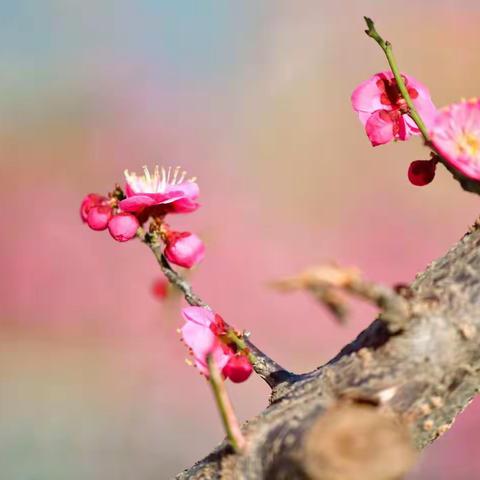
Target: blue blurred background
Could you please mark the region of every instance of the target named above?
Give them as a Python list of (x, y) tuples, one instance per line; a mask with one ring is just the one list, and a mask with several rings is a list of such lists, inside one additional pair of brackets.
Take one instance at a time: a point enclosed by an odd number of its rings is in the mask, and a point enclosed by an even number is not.
[[(122, 171), (156, 163), (183, 166), (200, 180), (202, 208), (193, 215), (172, 219), (172, 226), (196, 231), (207, 241), (208, 257), (190, 276), (198, 292), (232, 324), (252, 331), (254, 341), (286, 367), (304, 372), (326, 361), (373, 319), (375, 310), (357, 303), (348, 327), (338, 327), (321, 307), (302, 294), (282, 296), (268, 288), (268, 281), (329, 259), (360, 267), (368, 277), (387, 283), (407, 282), (457, 240), (478, 214), (478, 199), (462, 191), (445, 171), (439, 171), (433, 184), (422, 189), (411, 186), (405, 177), (410, 160), (426, 158), (420, 140), (372, 149), (349, 105), (350, 93), (360, 81), (387, 67), (378, 47), (363, 34), (363, 15), (373, 16), (380, 31), (393, 42), (402, 69), (428, 85), (438, 106), (480, 93), (480, 59), (478, 55), (480, 4), (475, 1), (422, 0), (398, 3), (346, 0), (342, 2), (277, 0), (230, 2), (148, 1), (19, 0), (14, 2), (0, 1), (0, 145), (2, 213), (0, 315), (0, 475), (5, 480), (155, 479), (168, 478), (209, 452), (224, 436), (207, 385), (197, 372), (184, 364), (185, 350), (178, 337), (182, 300), (174, 295), (161, 302), (150, 290), (159, 273), (149, 252), (138, 243), (115, 244), (106, 233), (92, 232), (79, 222), (78, 207), (84, 193), (105, 193), (122, 180)], [(479, 479), (480, 406), (474, 401), (452, 429), (425, 453), (411, 479)], [(269, 390), (254, 376), (246, 384), (229, 386), (241, 420), (256, 415), (266, 404)]]

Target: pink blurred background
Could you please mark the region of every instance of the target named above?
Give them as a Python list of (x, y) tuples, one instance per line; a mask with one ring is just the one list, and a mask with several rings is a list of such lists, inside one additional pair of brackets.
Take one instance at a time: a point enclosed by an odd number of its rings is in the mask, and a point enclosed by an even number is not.
[[(162, 303), (151, 295), (151, 283), (160, 276), (152, 255), (139, 243), (117, 244), (105, 233), (94, 233), (79, 222), (78, 207), (84, 193), (109, 191), (125, 169), (137, 170), (144, 164), (180, 164), (200, 179), (202, 208), (194, 215), (174, 218), (172, 224), (197, 231), (207, 241), (208, 257), (190, 276), (198, 292), (231, 323), (251, 331), (255, 342), (290, 370), (307, 371), (326, 361), (373, 320), (375, 310), (357, 303), (348, 327), (338, 327), (325, 311), (304, 294), (282, 296), (268, 289), (268, 281), (329, 259), (360, 267), (369, 278), (388, 283), (409, 281), (456, 241), (478, 214), (478, 198), (463, 192), (443, 169), (432, 184), (424, 189), (411, 186), (405, 177), (409, 161), (426, 157), (419, 140), (372, 149), (348, 103), (353, 87), (368, 76), (387, 67), (380, 51), (363, 33), (362, 15), (370, 15), (394, 45), (402, 69), (428, 85), (438, 106), (480, 93), (479, 35), (480, 3), (472, 1), (338, 2), (304, 1), (185, 2), (160, 0), (84, 2), (72, 0), (16, 1), (0, 1), (0, 91), (2, 118), (0, 125), (1, 202), (4, 207), (0, 254), (3, 275), (0, 296), (0, 465), (2, 479), (167, 479), (208, 452), (223, 438), (222, 430), (205, 380), (183, 363), (186, 353), (175, 330), (180, 326), (181, 299), (175, 296)], [(425, 453), (411, 479), (480, 479), (480, 407), (477, 400), (460, 416), (452, 429)], [(254, 377), (245, 384), (229, 386), (241, 420), (255, 415), (266, 405), (268, 389)]]

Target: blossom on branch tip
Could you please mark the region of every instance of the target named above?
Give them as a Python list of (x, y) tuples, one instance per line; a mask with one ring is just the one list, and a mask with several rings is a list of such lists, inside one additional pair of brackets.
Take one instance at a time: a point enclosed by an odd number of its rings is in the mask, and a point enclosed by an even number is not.
[(233, 355), (233, 351), (219, 339), (219, 335), (225, 332), (225, 326), (222, 318), (211, 311), (203, 307), (190, 306), (182, 309), (182, 315), (185, 320), (185, 324), (181, 329), (182, 338), (185, 343), (190, 349), (193, 356), (195, 364), (199, 371), (208, 377), (208, 369), (207, 358), (209, 354), (221, 371)]
[(189, 232), (168, 232), (166, 239), (166, 246), (164, 252), (167, 259), (171, 262), (185, 268), (191, 268), (202, 260), (205, 255), (205, 246), (201, 239), (196, 235)]
[(129, 213), (122, 212), (112, 217), (108, 223), (108, 228), (109, 232), (114, 239), (120, 242), (124, 242), (133, 239), (136, 235), (138, 229), (140, 225), (138, 219), (133, 215)]
[(145, 173), (140, 176), (125, 170), (126, 185), (125, 190), (126, 198), (119, 203), (121, 210), (126, 212), (137, 213), (144, 212), (148, 215), (163, 216), (169, 213), (187, 213), (195, 211), (199, 205), (196, 201), (199, 194), (199, 189), (195, 178), (186, 179), (186, 172), (177, 167), (173, 169), (170, 167), (167, 169), (156, 166), (152, 174), (147, 167), (143, 167)]
[[(391, 71), (385, 71), (376, 74), (359, 85), (353, 92), (351, 98), (352, 105), (364, 127), (367, 135), (373, 146), (385, 144), (395, 139), (405, 141), (411, 136), (420, 134), (420, 130), (408, 114), (408, 107), (398, 87)], [(435, 115), (436, 109), (431, 99), (428, 89), (422, 84), (409, 75), (401, 74), (404, 82), (415, 107), (418, 113), (428, 127), (432, 122)]]
[(435, 118), (430, 131), (431, 143), (435, 149), (447, 163), (466, 177), (475, 180), (480, 180), (480, 100), (475, 99), (453, 104), (439, 111)]

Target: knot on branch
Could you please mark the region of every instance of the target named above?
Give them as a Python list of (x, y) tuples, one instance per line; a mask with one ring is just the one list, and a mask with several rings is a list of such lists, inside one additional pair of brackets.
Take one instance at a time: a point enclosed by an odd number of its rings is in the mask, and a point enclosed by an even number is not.
[(308, 479), (317, 480), (395, 480), (401, 478), (411, 469), (417, 456), (407, 428), (395, 419), (380, 412), (378, 408), (365, 404), (343, 402), (319, 417), (304, 437), (302, 457), (303, 468)]

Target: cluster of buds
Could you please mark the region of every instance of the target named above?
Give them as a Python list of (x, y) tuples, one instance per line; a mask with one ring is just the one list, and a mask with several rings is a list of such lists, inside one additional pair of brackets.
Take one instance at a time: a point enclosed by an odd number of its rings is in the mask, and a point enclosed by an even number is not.
[(164, 254), (170, 262), (185, 268), (191, 268), (203, 259), (205, 252), (204, 244), (197, 235), (189, 232), (179, 232), (170, 230), (165, 221), (166, 214), (183, 213), (189, 213), (195, 211), (199, 206), (197, 201), (199, 190), (194, 178), (186, 180), (186, 171), (181, 171), (179, 167), (166, 169), (156, 166), (152, 173), (145, 166), (143, 174), (139, 176), (126, 170), (125, 175), (126, 184), (124, 190), (117, 186), (107, 197), (97, 194), (89, 194), (83, 199), (80, 210), (82, 220), (93, 230), (100, 231), (107, 229), (111, 235), (116, 241), (123, 242), (133, 239), (137, 234), (140, 227), (150, 220), (150, 229), (153, 233), (158, 232), (165, 245)]
[(122, 242), (129, 240), (135, 236), (140, 225), (138, 219), (133, 215), (118, 210), (118, 197), (114, 195), (117, 191), (107, 197), (96, 194), (90, 194), (85, 197), (81, 204), (80, 211), (81, 219), (93, 230), (98, 231), (102, 231), (108, 228), (108, 231), (115, 240)]
[(480, 101), (475, 99), (459, 102), (438, 110), (433, 103), (428, 89), (418, 81), (406, 74), (401, 75), (406, 90), (418, 115), (424, 124), (428, 135), (421, 131), (416, 123), (391, 71), (384, 71), (361, 83), (353, 92), (351, 98), (352, 105), (364, 127), (367, 136), (373, 146), (385, 144), (393, 140), (405, 141), (413, 136), (423, 134), (427, 145), (432, 151), (430, 160), (416, 160), (411, 163), (408, 170), (408, 179), (413, 185), (422, 186), (429, 184), (434, 179), (437, 162), (442, 161), (451, 170), (471, 180), (480, 180)]
[[(184, 342), (188, 347), (196, 366), (200, 373), (208, 377), (209, 373), (208, 364), (208, 357), (210, 356), (224, 376), (235, 383), (240, 383), (248, 379), (252, 372), (252, 366), (246, 349), (240, 350), (237, 344), (228, 333), (233, 329), (225, 323), (221, 316), (206, 308), (191, 306), (183, 309), (182, 313), (185, 323), (180, 331)], [(239, 334), (235, 331), (235, 338), (241, 338)]]

